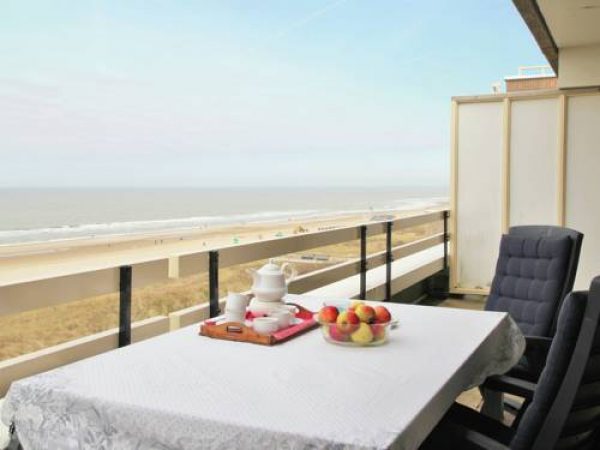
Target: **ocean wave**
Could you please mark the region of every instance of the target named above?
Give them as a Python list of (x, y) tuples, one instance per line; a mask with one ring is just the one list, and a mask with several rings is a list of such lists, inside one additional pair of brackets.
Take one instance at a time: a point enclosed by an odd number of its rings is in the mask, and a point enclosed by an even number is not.
[(411, 210), (427, 209), (445, 203), (447, 198), (429, 198), (425, 199), (405, 199), (375, 208), (362, 209), (330, 210), (305, 210), (267, 211), (245, 214), (213, 216), (201, 216), (153, 220), (113, 222), (85, 224), (71, 224), (53, 227), (25, 229), (0, 230), (0, 246), (21, 243), (32, 243), (102, 237), (142, 234), (150, 232), (170, 232), (187, 231), (225, 225), (236, 225), (278, 222), (285, 220), (307, 219), (321, 217), (335, 217), (371, 213), (376, 214), (386, 212), (390, 213)]
[(127, 235), (155, 231), (169, 231), (201, 229), (220, 225), (254, 223), (266, 222), (298, 217), (305, 217), (318, 214), (318, 210), (307, 210), (303, 211), (278, 211), (226, 216), (203, 216), (169, 219), (83, 224), (71, 224), (53, 227), (28, 229), (6, 230), (0, 231), (0, 245), (4, 245), (19, 242), (25, 242), (30, 243), (85, 238), (93, 238), (99, 236)]

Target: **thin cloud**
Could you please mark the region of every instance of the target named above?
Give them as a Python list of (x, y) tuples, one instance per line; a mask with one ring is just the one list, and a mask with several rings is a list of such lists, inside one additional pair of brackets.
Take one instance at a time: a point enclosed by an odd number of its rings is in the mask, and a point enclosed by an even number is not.
[(290, 33), (306, 26), (307, 25), (346, 3), (349, 0), (337, 0), (330, 3), (324, 7), (311, 12), (307, 15), (296, 21), (287, 27), (279, 31), (273, 38), (275, 40), (281, 39), (281, 38)]

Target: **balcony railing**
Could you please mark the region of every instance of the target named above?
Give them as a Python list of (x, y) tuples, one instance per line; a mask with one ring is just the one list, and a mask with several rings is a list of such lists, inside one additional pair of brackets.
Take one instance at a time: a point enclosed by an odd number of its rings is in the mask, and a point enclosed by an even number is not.
[[(119, 329), (109, 330), (0, 362), (0, 396), (4, 395), (12, 381), (71, 362), (198, 322), (218, 314), (223, 302), (219, 297), (219, 269), (236, 265), (292, 253), (356, 240), (360, 240), (360, 257), (302, 275), (289, 283), (289, 293), (314, 293), (383, 300), (390, 300), (393, 295), (447, 267), (448, 211), (442, 210), (401, 218), (387, 222), (371, 222), (366, 224), (267, 240), (150, 260), (125, 261), (121, 266), (86, 266), (77, 271), (58, 271), (33, 279), (22, 279), (0, 282), (0, 315), (20, 313), (29, 310), (56, 305), (104, 294), (120, 292)], [(171, 313), (167, 316), (157, 316), (131, 323), (131, 291), (151, 284), (208, 272), (209, 276), (209, 298), (207, 302)], [(432, 234), (412, 242), (392, 247), (392, 232), (435, 222), (443, 222), (443, 232)], [(384, 251), (367, 254), (367, 241), (369, 237), (386, 233), (386, 247)], [(376, 275), (370, 284), (367, 279), (367, 273)]]

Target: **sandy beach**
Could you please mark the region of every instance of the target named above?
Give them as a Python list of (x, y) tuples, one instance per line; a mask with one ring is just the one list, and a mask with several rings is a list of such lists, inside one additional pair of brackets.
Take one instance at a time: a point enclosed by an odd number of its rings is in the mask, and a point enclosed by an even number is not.
[[(33, 279), (66, 272), (70, 269), (83, 266), (88, 268), (112, 266), (120, 264), (167, 257), (178, 254), (187, 253), (293, 235), (300, 233), (313, 232), (366, 223), (383, 214), (369, 214), (365, 213), (285, 220), (259, 223), (237, 224), (229, 226), (219, 226), (114, 236), (103, 236), (56, 241), (10, 245), (0, 245), (0, 284)], [(389, 212), (389, 216), (398, 217), (415, 214), (419, 211)]]

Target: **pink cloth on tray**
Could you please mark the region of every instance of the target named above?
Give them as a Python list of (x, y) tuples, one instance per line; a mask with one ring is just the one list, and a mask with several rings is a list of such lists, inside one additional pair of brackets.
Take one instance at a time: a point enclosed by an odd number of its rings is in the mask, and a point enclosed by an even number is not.
[(282, 340), (307, 329), (311, 327), (315, 324), (315, 320), (311, 318), (311, 319), (307, 320), (303, 320), (303, 322), (289, 327), (278, 331), (273, 333), (273, 337), (278, 340)]

